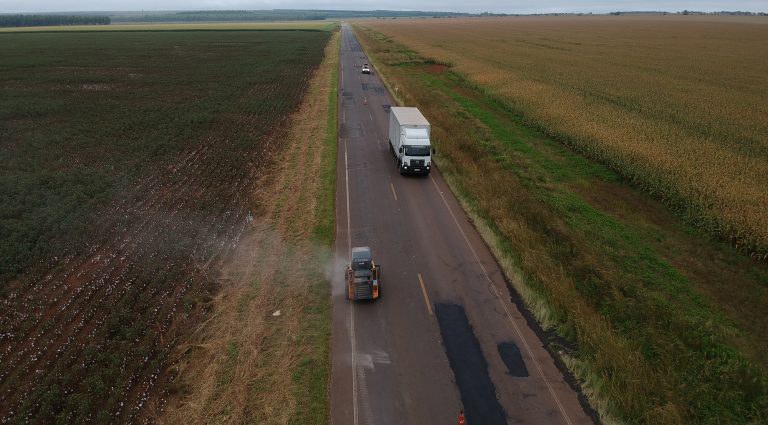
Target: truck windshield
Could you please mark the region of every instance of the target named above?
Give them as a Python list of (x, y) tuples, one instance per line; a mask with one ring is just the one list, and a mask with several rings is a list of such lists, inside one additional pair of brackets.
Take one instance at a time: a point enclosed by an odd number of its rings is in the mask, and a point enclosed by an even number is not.
[(410, 156), (430, 156), (430, 145), (405, 145), (405, 155)]

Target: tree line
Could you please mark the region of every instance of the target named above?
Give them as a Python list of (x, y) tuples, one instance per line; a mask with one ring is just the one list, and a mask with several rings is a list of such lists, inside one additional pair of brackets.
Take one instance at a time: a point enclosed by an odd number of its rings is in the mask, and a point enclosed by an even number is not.
[(193, 12), (157, 13), (149, 13), (144, 15), (124, 16), (117, 16), (114, 20), (121, 22), (226, 22), (259, 21), (304, 20), (324, 20), (325, 16), (315, 13), (305, 13), (289, 11), (285, 13), (276, 13), (269, 11), (262, 12), (258, 11), (253, 12), (245, 11), (195, 11)]
[(273, 10), (229, 10), (207, 11), (159, 12), (150, 12), (138, 14), (134, 13), (123, 13), (117, 12), (111, 16), (114, 23), (129, 22), (239, 22), (258, 21), (317, 20), (362, 17), (436, 17), (459, 16), (470, 16), (466, 14), (447, 12), (392, 11), (381, 10), (367, 11), (326, 10), (297, 10), (275, 9)]
[(111, 21), (110, 17), (106, 16), (84, 15), (27, 15), (20, 14), (16, 15), (0, 15), (0, 27), (18, 27), (41, 26), (72, 25), (109, 25)]

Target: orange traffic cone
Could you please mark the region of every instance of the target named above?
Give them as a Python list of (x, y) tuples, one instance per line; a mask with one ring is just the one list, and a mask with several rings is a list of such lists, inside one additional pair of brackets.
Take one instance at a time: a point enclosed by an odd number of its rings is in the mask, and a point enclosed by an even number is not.
[(458, 425), (466, 425), (466, 423), (464, 413), (462, 409), (459, 413), (458, 418)]

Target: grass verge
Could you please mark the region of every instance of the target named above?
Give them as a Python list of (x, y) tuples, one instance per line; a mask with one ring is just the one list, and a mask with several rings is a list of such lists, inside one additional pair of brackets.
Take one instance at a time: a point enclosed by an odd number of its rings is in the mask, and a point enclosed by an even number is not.
[(658, 202), (636, 190), (609, 168), (588, 160), (526, 125), (525, 118), (508, 109), (504, 103), (486, 95), (446, 66), (424, 58), (384, 36), (359, 25), (354, 29), (374, 64), (403, 103), (419, 107), (432, 122), (440, 170), (459, 197), (504, 268), (506, 274), (541, 323), (562, 337), (547, 341), (552, 352), (559, 353), (585, 387), (585, 392), (604, 419), (614, 418), (627, 423), (758, 422), (766, 420), (768, 347), (762, 337), (768, 330), (762, 318), (768, 304), (768, 269), (745, 258), (726, 244), (713, 243), (696, 230), (675, 218)]
[(339, 33), (335, 32), (325, 50), (325, 59), (315, 74), (302, 105), (288, 123), (288, 143), (276, 173), (263, 181), (263, 191), (253, 194), (256, 218), (235, 251), (223, 266), (220, 278), (222, 289), (212, 306), (210, 319), (199, 328), (197, 334), (179, 349), (175, 371), (176, 377), (165, 413), (159, 414), (159, 421), (169, 423), (202, 423), (221, 422), (275, 424), (326, 424), (329, 419), (327, 387), (329, 368), (330, 315), (329, 286), (325, 272), (333, 236), (336, 141), (336, 103)]

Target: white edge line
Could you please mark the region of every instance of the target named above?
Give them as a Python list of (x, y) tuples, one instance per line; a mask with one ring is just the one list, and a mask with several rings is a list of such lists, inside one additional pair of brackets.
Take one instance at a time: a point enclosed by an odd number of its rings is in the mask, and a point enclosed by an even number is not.
[(432, 175), (429, 175), (438, 193), (442, 199), (452, 218), (482, 271), (485, 278), (493, 289), (495, 295), (499, 301), (503, 308), (507, 317), (524, 346), (533, 363), (534, 363), (541, 378), (544, 382), (557, 405), (566, 422), (570, 425), (572, 425), (571, 421), (550, 383), (547, 379), (540, 364), (536, 359), (529, 345), (523, 335), (517, 324), (512, 317), (511, 313), (497, 289), (496, 286), (490, 278), (485, 267), (481, 262), (476, 252), (472, 246), (466, 234), (462, 228), (443, 194)]
[[(357, 388), (356, 344), (354, 313), (354, 302), (350, 307), (350, 335), (351, 357), (352, 379), (353, 425), (358, 425), (359, 415), (358, 411)], [(346, 206), (347, 229), (348, 249), (348, 253), (351, 262), (351, 228), (350, 205), (349, 177), (347, 140), (344, 139), (345, 184)], [(341, 77), (340, 79), (342, 91), (344, 90), (344, 78), (343, 55), (340, 54)], [(342, 108), (342, 117), (345, 122), (345, 112)], [(341, 44), (343, 49), (343, 42)]]
[[(354, 311), (354, 303), (350, 303), (350, 333), (352, 376), (353, 420), (354, 425), (358, 425), (357, 379), (356, 352), (356, 345)], [(346, 204), (348, 251), (350, 262), (351, 260), (351, 227), (350, 206), (349, 183), (348, 152), (346, 139), (345, 138), (344, 149), (345, 166)]]
[(343, 90), (344, 84), (344, 75), (343, 70), (344, 72), (343, 62), (341, 59), (342, 53), (341, 55), (341, 51), (343, 51), (343, 35), (342, 37), (342, 41), (340, 44), (340, 50), (339, 54), (340, 62), (340, 81), (342, 90)]

